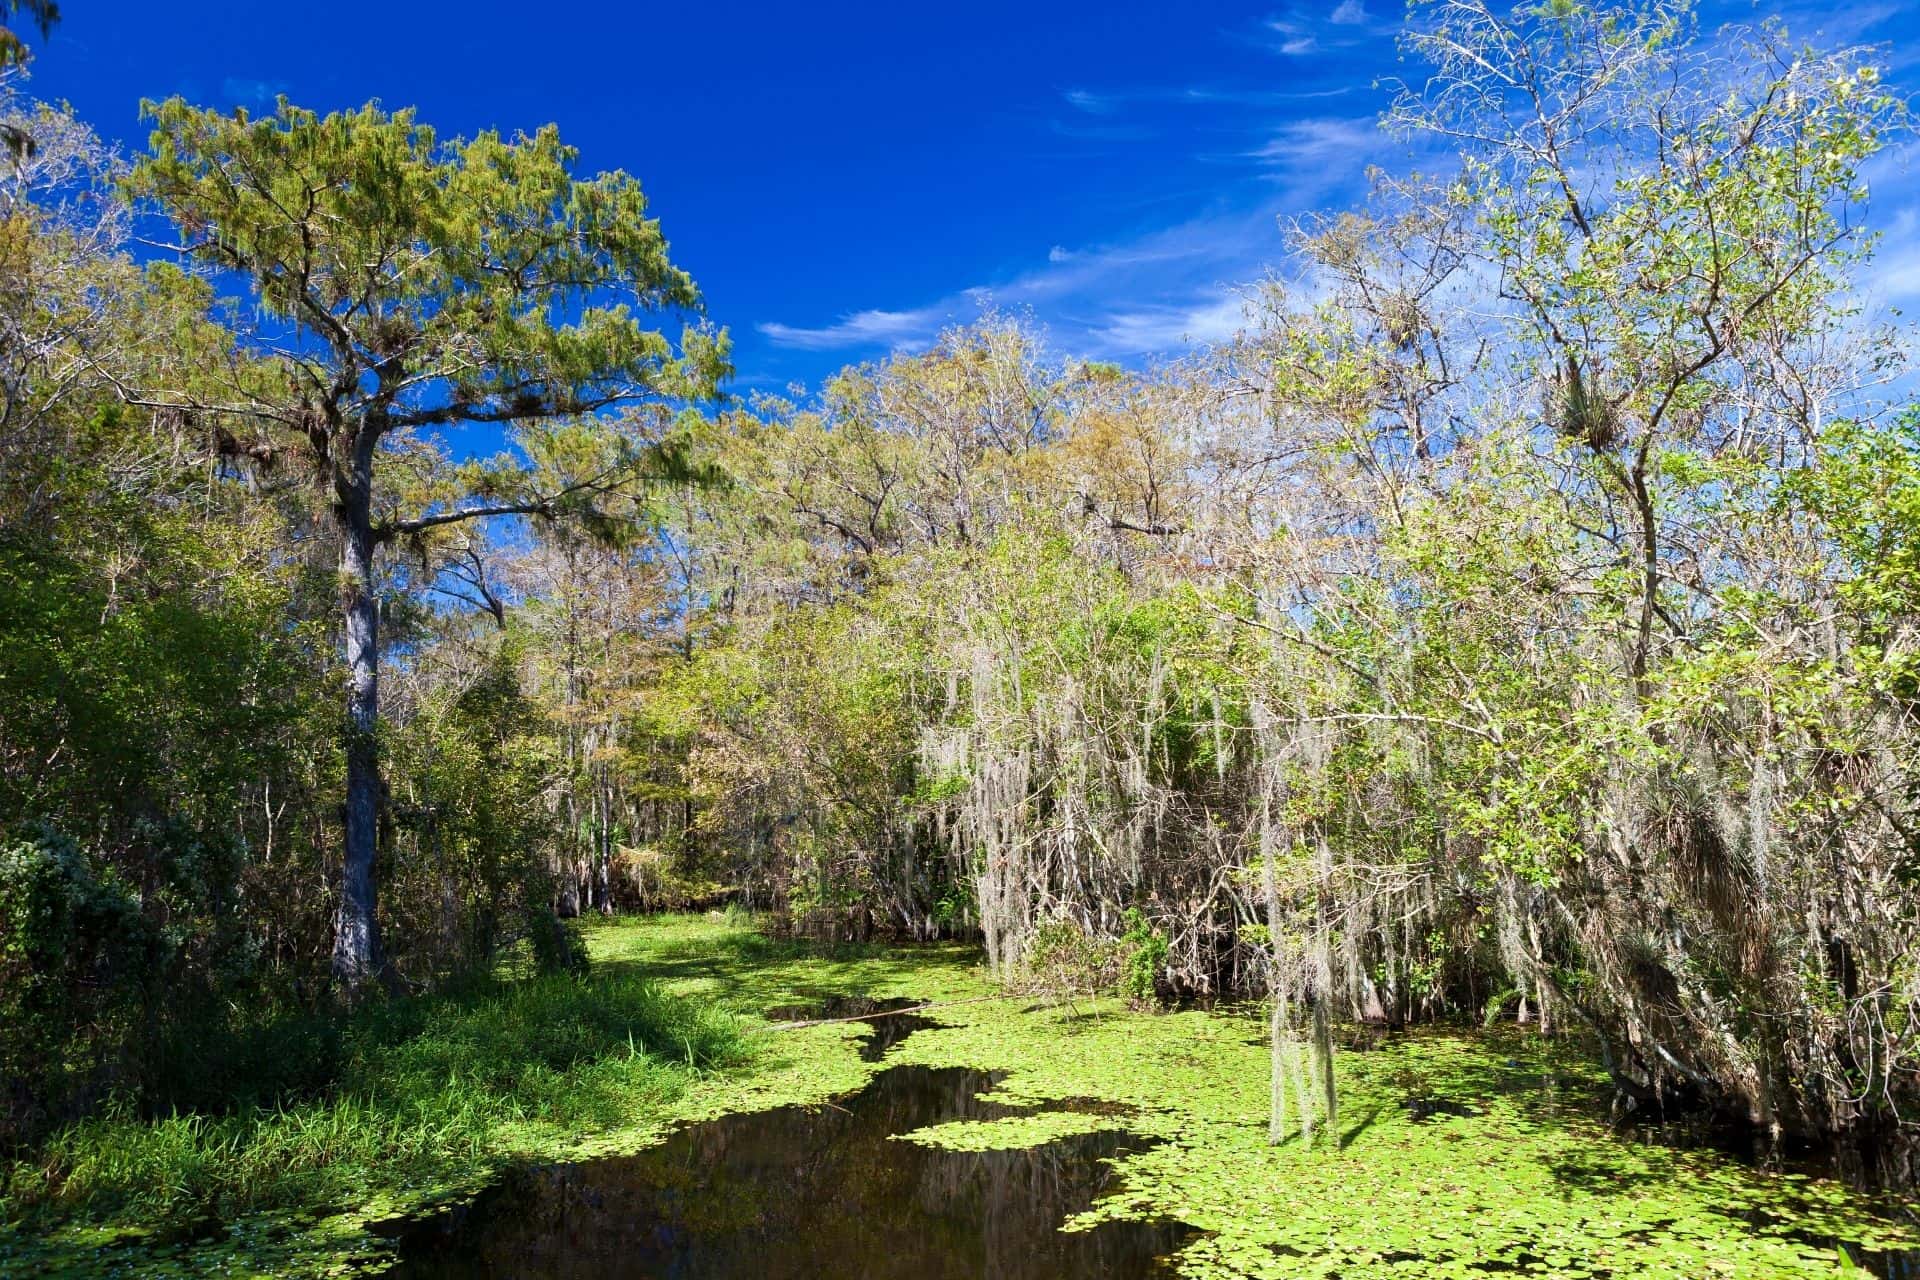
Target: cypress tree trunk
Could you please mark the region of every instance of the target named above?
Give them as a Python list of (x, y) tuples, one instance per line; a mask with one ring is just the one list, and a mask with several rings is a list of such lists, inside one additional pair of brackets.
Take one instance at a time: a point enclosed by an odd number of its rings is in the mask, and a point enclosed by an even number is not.
[(346, 495), (338, 510), (343, 528), (341, 574), (348, 683), (346, 737), (346, 785), (344, 861), (332, 963), (333, 978), (351, 999), (369, 979), (379, 975), (383, 964), (376, 911), (377, 891), (375, 875), (380, 783), (376, 733), (378, 720), (378, 617), (373, 575), (376, 544), (371, 525), (368, 485)]

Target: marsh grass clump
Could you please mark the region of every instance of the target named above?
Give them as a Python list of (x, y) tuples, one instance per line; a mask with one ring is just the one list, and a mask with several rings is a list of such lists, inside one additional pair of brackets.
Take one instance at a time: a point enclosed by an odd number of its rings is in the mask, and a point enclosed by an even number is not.
[[(83, 1217), (177, 1221), (258, 1210), (357, 1203), (379, 1189), (469, 1179), (513, 1150), (517, 1131), (589, 1132), (641, 1117), (677, 1096), (692, 1073), (740, 1061), (744, 1048), (731, 1018), (640, 977), (616, 973), (592, 978), (563, 974), (475, 986), (457, 994), (372, 1004), (336, 1025), (299, 1017), (253, 1029), (244, 1043), (255, 1065), (286, 1054), (285, 1090), (272, 1098), (250, 1068), (212, 1075), (166, 1114), (144, 1116), (126, 1100), (60, 1132), (5, 1174), (7, 1217)], [(319, 1029), (320, 1048), (302, 1049)]]

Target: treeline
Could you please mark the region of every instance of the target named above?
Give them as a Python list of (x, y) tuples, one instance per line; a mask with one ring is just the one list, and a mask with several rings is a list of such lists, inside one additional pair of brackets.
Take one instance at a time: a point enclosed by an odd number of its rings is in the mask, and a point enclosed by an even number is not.
[[(1634, 1102), (1691, 1099), (1801, 1133), (1892, 1126), (1916, 1102), (1920, 420), (1897, 405), (1902, 337), (1862, 312), (1867, 169), (1905, 119), (1862, 53), (1804, 51), (1773, 30), (1695, 36), (1685, 9), (1551, 6), (1509, 14), (1450, 0), (1417, 9), (1406, 43), (1428, 66), (1387, 117), (1438, 174), (1380, 174), (1365, 209), (1288, 226), (1289, 283), (1252, 286), (1241, 338), (1140, 372), (1058, 355), (1019, 317), (994, 317), (832, 380), (812, 399), (715, 403), (727, 340), (697, 322), (671, 341), (640, 318), (699, 306), (624, 175), (581, 181), (553, 133), (444, 145), (404, 113), (236, 118), (161, 104), (152, 151), (128, 170), (75, 121), (12, 96), (3, 123), (27, 137), (0, 188), (0, 822), (0, 1063), (15, 1140), (126, 1092), (154, 1107), (272, 1016), (489, 971), (514, 946), (550, 967), (578, 962), (566, 916), (732, 898), (819, 937), (979, 935), (999, 971), (1079, 971), (1132, 992), (1270, 994), (1289, 1104), (1310, 1124), (1333, 1019), (1515, 1018), (1590, 1036)], [(180, 261), (134, 263), (131, 224), (169, 215)]]
[(1057, 356), (1015, 318), (955, 330), (929, 351), (846, 371), (806, 404), (763, 399), (708, 431), (725, 487), (690, 491), (664, 542), (691, 579), (699, 639), (642, 694), (635, 757), (687, 788), (697, 864), (803, 927), (841, 936), (980, 930), (995, 966), (1058, 969), (1063, 955), (1112, 980), (1129, 956), (1152, 955), (1161, 992), (1274, 991), (1283, 1104), (1311, 1124), (1335, 1018), (1513, 1017), (1593, 1037), (1631, 1105), (1697, 1101), (1801, 1133), (1889, 1125), (1914, 1101), (1915, 623), (1920, 427), (1888, 391), (1905, 369), (1899, 336), (1862, 312), (1859, 270), (1871, 248), (1863, 171), (1905, 118), (1861, 54), (1805, 52), (1770, 30), (1693, 38), (1685, 12), (1424, 6), (1407, 41), (1432, 72), (1388, 117), (1446, 177), (1381, 174), (1367, 208), (1291, 226), (1297, 282), (1251, 288), (1246, 334), (1215, 350), (1138, 374)]

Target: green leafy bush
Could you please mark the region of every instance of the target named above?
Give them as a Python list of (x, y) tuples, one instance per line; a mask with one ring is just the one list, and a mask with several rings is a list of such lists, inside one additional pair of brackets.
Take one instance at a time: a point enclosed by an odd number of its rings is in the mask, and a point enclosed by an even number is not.
[(5, 1085), (7, 1106), (0, 1118), (0, 1145), (11, 1144), (62, 1113), (95, 1088), (131, 1029), (160, 942), (143, 919), (134, 894), (70, 838), (43, 826), (0, 844), (0, 1027), (0, 1079)]
[(1127, 948), (1119, 984), (1120, 993), (1136, 1003), (1147, 1003), (1155, 1000), (1157, 975), (1168, 954), (1169, 946), (1166, 936), (1151, 926), (1140, 909), (1128, 908), (1126, 915), (1128, 927), (1120, 942)]
[(1019, 984), (1057, 996), (1080, 994), (1117, 994), (1135, 1003), (1152, 1003), (1157, 997), (1157, 977), (1169, 951), (1167, 938), (1149, 923), (1140, 908), (1129, 908), (1124, 917), (1127, 929), (1119, 938), (1102, 938), (1089, 934), (1077, 920), (1063, 917), (1042, 922), (1032, 932), (1021, 955)]

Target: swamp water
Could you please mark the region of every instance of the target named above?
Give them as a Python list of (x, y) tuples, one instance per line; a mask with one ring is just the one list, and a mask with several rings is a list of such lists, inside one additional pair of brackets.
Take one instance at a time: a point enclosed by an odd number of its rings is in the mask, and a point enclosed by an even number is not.
[[(1267, 1145), (1268, 1056), (1264, 1022), (1227, 1009), (1137, 1015), (1110, 1001), (1052, 1007), (1005, 998), (966, 948), (875, 949), (849, 956), (789, 952), (706, 920), (668, 919), (610, 925), (592, 937), (598, 963), (634, 966), (677, 995), (775, 1021), (739, 1071), (690, 1078), (681, 1097), (642, 1098), (606, 1123), (532, 1120), (486, 1154), (525, 1153), (475, 1199), (420, 1209), (435, 1184), (404, 1190), (374, 1178), (298, 1208), (221, 1218), (190, 1239), (172, 1222), (144, 1230), (124, 1216), (0, 1229), (0, 1277), (187, 1279), (211, 1274), (464, 1276), (861, 1277), (1168, 1275), (1204, 1280), (1534, 1276), (1559, 1280), (1827, 1280), (1857, 1274), (1920, 1280), (1914, 1194), (1872, 1195), (1849, 1168), (1802, 1164), (1799, 1152), (1729, 1148), (1719, 1135), (1609, 1124), (1607, 1083), (1582, 1045), (1499, 1027), (1362, 1035), (1341, 1043), (1341, 1121), (1312, 1141)], [(684, 1126), (655, 1148), (633, 1146), (677, 1118)], [(936, 1004), (926, 1011), (897, 996), (907, 991)], [(439, 1195), (478, 1183), (449, 1176)]]
[(860, 1060), (871, 1063), (882, 1061), (888, 1050), (916, 1031), (941, 1026), (938, 1021), (907, 1012), (922, 1007), (923, 1002), (908, 997), (879, 1000), (864, 996), (830, 996), (813, 1005), (784, 1005), (768, 1010), (765, 1016), (777, 1023), (798, 1023), (864, 1021), (870, 1029), (860, 1053)]
[[(1019, 1150), (952, 1151), (897, 1138), (927, 1126), (1031, 1113), (981, 1099), (999, 1077), (969, 1069), (902, 1066), (882, 1071), (856, 1094), (819, 1106), (791, 1106), (697, 1123), (636, 1155), (516, 1170), (466, 1204), (388, 1228), (400, 1260), (389, 1276), (426, 1280), (456, 1277), (635, 1278), (794, 1280), (833, 1275), (858, 1280), (1065, 1280), (1171, 1274), (1160, 1262), (1196, 1234), (1178, 1222), (1109, 1221), (1076, 1233), (1059, 1227), (1118, 1186), (1113, 1160), (1152, 1143), (1115, 1129), (1073, 1134)], [(940, 1024), (896, 1011), (913, 1003), (842, 1001), (814, 1008), (773, 1010), (776, 1016), (816, 1019), (874, 1016), (862, 1056), (872, 1062), (913, 1030)]]

